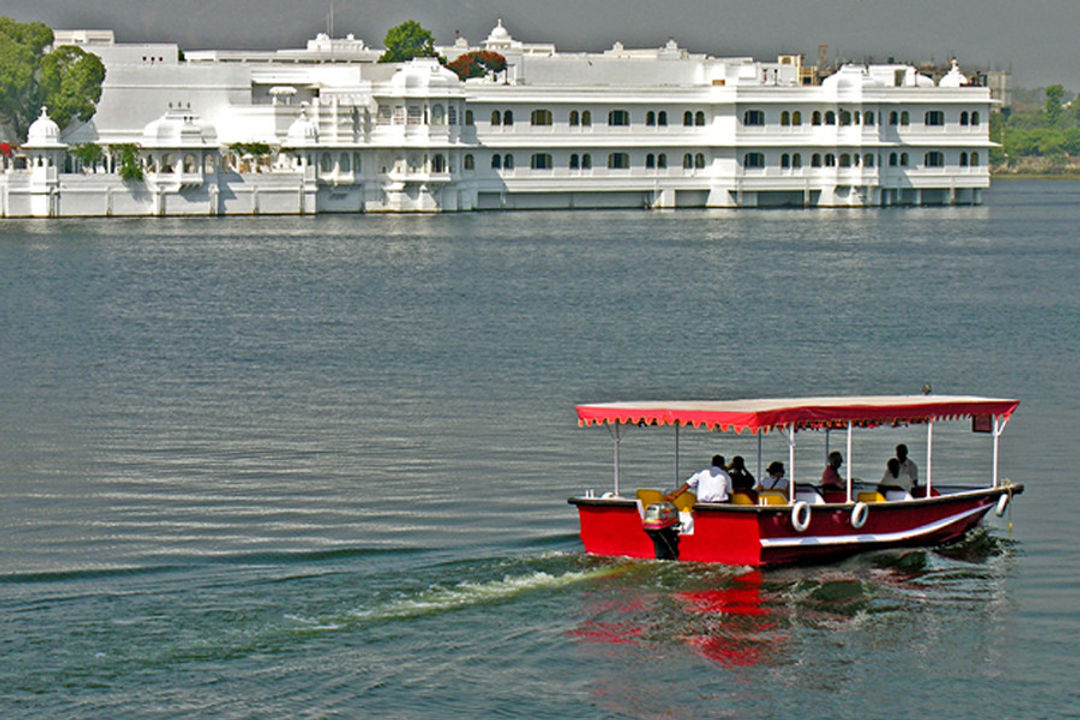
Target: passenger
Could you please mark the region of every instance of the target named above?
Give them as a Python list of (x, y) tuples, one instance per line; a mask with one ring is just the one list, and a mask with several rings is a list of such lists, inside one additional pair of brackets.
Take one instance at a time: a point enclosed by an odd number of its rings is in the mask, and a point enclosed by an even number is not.
[(897, 458), (890, 458), (887, 462), (887, 469), (878, 487), (878, 491), (888, 500), (898, 500), (911, 499), (911, 490), (910, 479), (901, 472), (901, 464)]
[(782, 462), (774, 461), (766, 468), (767, 477), (761, 479), (759, 490), (788, 490), (788, 482), (784, 477), (784, 466)]
[(900, 465), (900, 474), (909, 479), (908, 489), (911, 489), (918, 485), (918, 471), (917, 466), (908, 456), (908, 447), (904, 444), (900, 444), (896, 446), (896, 458)]
[(665, 496), (666, 500), (670, 501), (688, 490), (693, 490), (699, 502), (724, 502), (729, 499), (732, 481), (725, 468), (725, 458), (721, 455), (713, 455), (711, 466), (696, 473), (686, 480), (681, 487)]
[(748, 492), (754, 490), (755, 478), (746, 468), (743, 456), (734, 456), (728, 469), (734, 491)]
[(821, 480), (822, 491), (846, 491), (846, 484), (838, 472), (843, 462), (841, 453), (837, 451), (832, 451), (828, 457), (828, 463), (823, 473)]

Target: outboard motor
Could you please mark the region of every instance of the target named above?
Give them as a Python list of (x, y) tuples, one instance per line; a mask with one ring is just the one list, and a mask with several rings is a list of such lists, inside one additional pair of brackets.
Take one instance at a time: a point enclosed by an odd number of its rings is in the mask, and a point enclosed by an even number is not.
[(677, 560), (679, 555), (679, 536), (678, 532), (680, 520), (677, 508), (671, 502), (661, 502), (651, 504), (646, 507), (643, 522), (643, 528), (653, 542), (656, 559), (669, 560)]

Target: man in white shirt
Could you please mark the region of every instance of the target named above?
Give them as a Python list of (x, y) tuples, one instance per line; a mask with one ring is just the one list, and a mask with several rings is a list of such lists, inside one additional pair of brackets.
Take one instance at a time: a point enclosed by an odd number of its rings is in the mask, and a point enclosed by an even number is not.
[(723, 502), (728, 501), (733, 482), (725, 469), (725, 458), (720, 455), (714, 455), (712, 459), (712, 465), (696, 473), (686, 480), (682, 486), (675, 491), (665, 496), (669, 501), (689, 490), (694, 491), (699, 502)]
[(918, 485), (918, 473), (917, 466), (908, 456), (908, 447), (904, 444), (899, 444), (896, 448), (896, 458), (900, 464), (900, 475), (909, 478), (910, 482), (908, 484), (909, 488)]

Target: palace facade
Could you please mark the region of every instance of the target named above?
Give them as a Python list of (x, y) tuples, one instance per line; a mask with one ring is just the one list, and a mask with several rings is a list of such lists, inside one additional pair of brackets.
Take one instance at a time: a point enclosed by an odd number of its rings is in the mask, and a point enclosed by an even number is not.
[[(845, 65), (821, 79), (794, 54), (772, 62), (692, 53), (670, 41), (661, 48), (627, 49), (618, 43), (602, 53), (560, 53), (551, 45), (516, 41), (500, 21), (482, 44), (470, 45), (464, 38), (437, 51), (450, 60), (472, 50), (491, 50), (507, 58), (506, 71), (463, 82), (432, 58), (397, 64), (376, 63), (381, 52), (358, 39), (320, 36), (300, 50), (181, 52), (176, 44), (118, 44), (110, 31), (56, 31), (55, 44), (73, 44), (100, 56), (107, 69), (101, 100), (93, 120), (61, 132), (44, 110), (23, 147), (1, 161), (0, 216), (200, 215), (458, 211), (531, 208), (844, 207), (934, 204), (978, 204), (988, 181), (990, 90), (973, 85), (956, 65), (936, 82), (907, 64)], [(117, 147), (134, 148), (141, 178), (123, 179)], [(91, 142), (107, 150), (102, 158), (83, 166), (72, 149)]]

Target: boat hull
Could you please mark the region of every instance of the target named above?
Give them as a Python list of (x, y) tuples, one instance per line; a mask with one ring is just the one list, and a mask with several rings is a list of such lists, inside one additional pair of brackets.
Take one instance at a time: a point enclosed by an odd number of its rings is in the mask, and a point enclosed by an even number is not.
[[(701, 502), (693, 507), (693, 529), (680, 535), (677, 554), (679, 560), (756, 566), (812, 562), (869, 550), (893, 547), (938, 545), (958, 539), (980, 522), (987, 512), (995, 508), (1003, 495), (1011, 496), (1023, 492), (1023, 485), (1012, 483), (995, 488), (964, 489), (929, 498), (867, 504), (864, 519), (857, 516), (855, 503), (840, 503), (810, 506), (809, 518), (804, 530), (797, 529), (795, 521), (806, 521), (806, 515), (796, 517), (792, 506), (751, 506)], [(655, 558), (654, 544), (642, 525), (640, 504), (634, 499), (617, 497), (601, 498), (575, 497), (567, 501), (578, 508), (583, 543), (587, 554)]]

